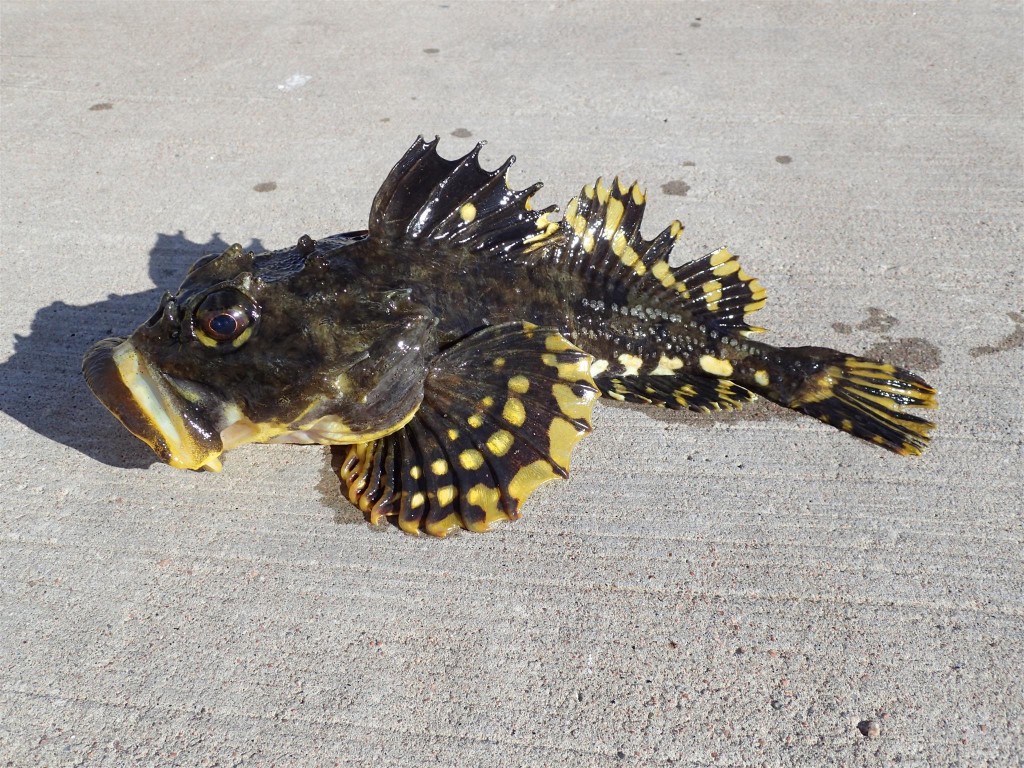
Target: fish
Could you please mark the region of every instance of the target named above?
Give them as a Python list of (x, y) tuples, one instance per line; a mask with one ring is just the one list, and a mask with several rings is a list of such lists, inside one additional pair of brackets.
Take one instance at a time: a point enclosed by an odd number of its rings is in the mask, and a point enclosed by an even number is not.
[(196, 261), (175, 293), (165, 292), (155, 313), (129, 336), (97, 341), (83, 357), (84, 380), (100, 402), (164, 462), (181, 469), (221, 471), (223, 454), (248, 442), (334, 445), (340, 491), (374, 524), (387, 521), (410, 533), (442, 537), (459, 528), (479, 532), (521, 516), (523, 504), (541, 483), (568, 476), (572, 450), (592, 429), (592, 410), (599, 397), (649, 406), (706, 413), (735, 410), (759, 396), (898, 454), (917, 455), (927, 447), (934, 424), (913, 410), (937, 407), (937, 391), (919, 376), (901, 367), (820, 346), (778, 347), (755, 340), (763, 330), (746, 319), (765, 305), (766, 290), (725, 247), (675, 267), (669, 259), (684, 226), (675, 220), (649, 241), (640, 232), (647, 196), (638, 184), (598, 181), (585, 185), (560, 216), (555, 206), (534, 209), (540, 182), (516, 191), (507, 180), (514, 156), (492, 171), (478, 161), (482, 143), (457, 159), (444, 159), (433, 141), (419, 137), (395, 165), (372, 201), (367, 228), (314, 239), (305, 234), (290, 248), (254, 254), (237, 244)]

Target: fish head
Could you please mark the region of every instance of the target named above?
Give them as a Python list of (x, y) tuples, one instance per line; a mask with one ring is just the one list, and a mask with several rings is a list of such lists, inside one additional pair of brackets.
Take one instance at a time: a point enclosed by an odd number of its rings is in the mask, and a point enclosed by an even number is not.
[(193, 266), (176, 293), (165, 293), (155, 314), (126, 338), (107, 338), (91, 346), (83, 361), (83, 373), (92, 392), (132, 433), (148, 444), (160, 459), (178, 468), (219, 470), (221, 453), (248, 442), (283, 442), (341, 444), (365, 442), (397, 430), (411, 419), (422, 399), (428, 359), (433, 354), (435, 318), (404, 291), (390, 290), (368, 283), (357, 257), (364, 238), (356, 237), (327, 249), (312, 249), (310, 241), (284, 251), (254, 255), (235, 244), (221, 254), (204, 257)]

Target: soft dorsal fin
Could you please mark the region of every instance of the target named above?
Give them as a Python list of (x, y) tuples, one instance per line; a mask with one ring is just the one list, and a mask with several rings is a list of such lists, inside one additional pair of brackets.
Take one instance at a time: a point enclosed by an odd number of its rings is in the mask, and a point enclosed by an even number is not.
[(481, 143), (463, 157), (452, 160), (443, 159), (436, 150), (439, 139), (428, 142), (419, 137), (394, 167), (377, 193), (370, 212), (369, 233), (371, 238), (391, 244), (406, 242), (421, 244), (429, 240), (434, 247), (461, 247), (472, 251), (504, 254), (539, 243), (557, 232), (559, 224), (551, 214), (557, 209), (553, 206), (537, 212), (531, 208), (531, 198), (543, 185), (538, 183), (517, 192), (508, 186), (507, 171), (516, 158), (510, 156), (503, 165), (492, 171), (483, 170), (478, 161)]
[(348, 447), (338, 471), (347, 496), (374, 524), (387, 516), (406, 532), (443, 536), (456, 527), (485, 532), (494, 521), (519, 518), (521, 504), (542, 482), (568, 475), (571, 448), (591, 429), (590, 412), (599, 394), (589, 373), (592, 358), (565, 340), (556, 329), (515, 322), (483, 328), (437, 356), (426, 379), (424, 401), (413, 419), (401, 429), (378, 440)]
[(564, 216), (565, 248), (554, 253), (570, 270), (604, 283), (606, 296), (628, 297), (630, 302), (659, 308), (723, 329), (745, 332), (762, 330), (745, 323), (744, 315), (763, 307), (766, 294), (758, 281), (743, 271), (735, 257), (723, 248), (677, 268), (668, 266), (672, 247), (684, 228), (675, 220), (652, 240), (645, 240), (639, 232), (646, 198), (636, 183), (627, 187), (616, 178), (609, 188), (600, 180), (584, 187), (579, 197), (570, 201)]

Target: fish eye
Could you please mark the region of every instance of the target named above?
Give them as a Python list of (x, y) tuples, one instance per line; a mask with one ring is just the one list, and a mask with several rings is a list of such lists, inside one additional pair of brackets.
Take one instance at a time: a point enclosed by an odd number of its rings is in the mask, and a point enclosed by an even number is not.
[(248, 298), (233, 290), (221, 290), (206, 296), (195, 311), (193, 327), (197, 338), (205, 346), (214, 347), (231, 342), (230, 347), (237, 348), (247, 341), (259, 316), (255, 306)]
[(239, 307), (225, 310), (216, 310), (204, 313), (200, 315), (202, 329), (208, 335), (218, 341), (226, 341), (235, 339), (249, 326), (249, 319)]

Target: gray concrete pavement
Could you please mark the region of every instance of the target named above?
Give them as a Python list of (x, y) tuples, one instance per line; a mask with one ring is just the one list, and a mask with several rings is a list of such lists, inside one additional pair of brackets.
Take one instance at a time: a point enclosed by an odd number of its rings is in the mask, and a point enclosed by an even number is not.
[[(1024, 629), (1022, 193), (1022, 11), (1020, 3), (341, 4), (7, 3), (0, 6), (2, 215), (0, 233), (0, 764), (19, 766), (225, 765), (508, 766), (1012, 766), (1024, 762)], [(572, 480), (539, 490), (522, 520), (490, 534), (435, 541), (369, 528), (340, 500), (324, 448), (253, 446), (231, 454), (221, 475), (186, 473), (158, 464), (89, 396), (77, 370), (90, 341), (135, 327), (201, 252), (236, 241), (274, 246), (362, 226), (378, 183), (416, 135), (440, 133), (448, 157), (485, 138), (489, 166), (516, 152), (515, 183), (546, 180), (542, 201), (563, 203), (596, 174), (638, 177), (649, 185), (648, 234), (678, 216), (688, 225), (677, 259), (728, 243), (771, 293), (758, 319), (776, 343), (824, 343), (915, 367), (943, 392), (932, 451), (904, 460), (762, 403), (725, 419), (598, 405), (595, 433), (576, 450)]]

